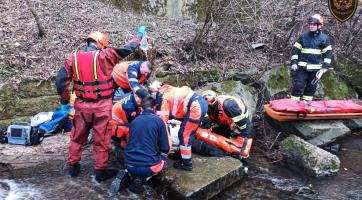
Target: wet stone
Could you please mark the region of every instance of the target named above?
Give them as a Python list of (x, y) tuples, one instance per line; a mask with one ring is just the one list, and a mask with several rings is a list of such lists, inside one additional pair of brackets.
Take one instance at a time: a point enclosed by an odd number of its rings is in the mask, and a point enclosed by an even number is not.
[(303, 121), (283, 122), (279, 122), (267, 116), (266, 118), (271, 125), (277, 130), (282, 132), (286, 132), (294, 134), (306, 140), (314, 145), (320, 146), (325, 146), (333, 142), (338, 138), (346, 136), (350, 133), (350, 129), (340, 120), (323, 120)]
[(303, 168), (306, 172), (316, 177), (327, 176), (335, 175), (339, 170), (340, 166), (340, 161), (338, 157), (318, 147), (313, 145), (306, 141), (294, 135), (290, 135), (290, 136), (281, 142), (281, 149), (287, 157), (286, 162), (289, 166), (294, 167), (299, 166)]
[(231, 157), (202, 157), (197, 155), (193, 155), (193, 172), (176, 170), (172, 167), (173, 161), (168, 165), (168, 169), (164, 176), (159, 176), (159, 181), (170, 185), (170, 195), (176, 199), (209, 199), (241, 179), (243, 176), (243, 166), (241, 162)]
[(362, 119), (349, 119), (351, 120), (346, 120), (344, 123), (346, 126), (352, 130), (361, 129), (362, 127)]

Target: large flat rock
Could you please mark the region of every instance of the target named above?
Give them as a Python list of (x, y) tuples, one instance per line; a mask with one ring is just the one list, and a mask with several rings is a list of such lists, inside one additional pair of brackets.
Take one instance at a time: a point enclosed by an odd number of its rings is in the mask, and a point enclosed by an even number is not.
[(338, 138), (342, 137), (350, 133), (350, 129), (344, 124), (342, 120), (323, 120), (303, 121), (279, 122), (267, 116), (267, 119), (270, 124), (279, 131), (284, 132), (292, 133), (304, 139), (310, 143), (321, 147), (330, 144)]
[(175, 199), (209, 199), (211, 198), (242, 178), (243, 176), (243, 166), (241, 162), (233, 158), (229, 157), (204, 157), (193, 154), (193, 171), (190, 172), (177, 170), (172, 167), (173, 161), (169, 164), (167, 172), (165, 177), (159, 176), (161, 182), (166, 180), (170, 183), (171, 182), (170, 188), (171, 196), (174, 196)]

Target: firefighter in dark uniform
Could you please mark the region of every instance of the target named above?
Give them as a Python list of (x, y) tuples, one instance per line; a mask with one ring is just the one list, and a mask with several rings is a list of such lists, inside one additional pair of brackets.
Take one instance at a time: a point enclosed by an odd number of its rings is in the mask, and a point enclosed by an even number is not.
[(95, 156), (95, 162), (94, 169), (96, 181), (101, 182), (113, 176), (114, 172), (107, 169), (107, 164), (109, 157), (109, 152), (111, 145), (110, 141), (112, 128), (111, 124), (112, 96), (114, 91), (111, 76), (114, 66), (124, 58), (134, 52), (139, 43), (141, 38), (145, 32), (145, 27), (141, 27), (137, 36), (128, 42), (124, 47), (118, 48), (107, 48), (108, 44), (108, 37), (100, 32), (92, 32), (87, 38), (87, 47), (83, 50), (76, 50), (66, 58), (64, 65), (59, 71), (56, 78), (56, 84), (57, 90), (61, 97), (61, 107), (69, 107), (69, 87), (72, 81), (74, 84), (73, 89), (77, 97), (74, 104), (75, 112), (70, 138), (68, 161), (69, 167), (69, 174), (73, 177), (77, 176), (80, 171), (80, 163), (82, 152), (82, 145), (86, 142), (90, 129), (94, 129), (94, 137), (93, 148)]
[(315, 14), (308, 19), (308, 29), (310, 30), (302, 34), (294, 45), (292, 50), (291, 65), (291, 70), (295, 71), (294, 86), (291, 95), (291, 99), (298, 100), (302, 97), (303, 100), (309, 101), (313, 100), (313, 96), (316, 90), (317, 82), (320, 78), (327, 70), (331, 68), (332, 48), (330, 38), (325, 34), (321, 32), (321, 28), (325, 22), (320, 14)]

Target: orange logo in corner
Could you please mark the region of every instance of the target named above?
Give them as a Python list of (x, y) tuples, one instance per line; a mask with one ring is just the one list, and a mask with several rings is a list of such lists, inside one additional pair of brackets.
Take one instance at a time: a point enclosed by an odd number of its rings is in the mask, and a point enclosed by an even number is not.
[(352, 18), (356, 11), (358, 4), (358, 0), (328, 0), (328, 3), (329, 9), (332, 15), (339, 21), (343, 23)]

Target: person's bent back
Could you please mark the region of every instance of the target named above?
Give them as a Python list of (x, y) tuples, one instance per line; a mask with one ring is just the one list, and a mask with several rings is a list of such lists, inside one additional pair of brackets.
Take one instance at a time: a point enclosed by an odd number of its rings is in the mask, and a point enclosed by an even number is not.
[(130, 174), (134, 181), (130, 187), (131, 191), (138, 193), (142, 190), (142, 185), (146, 178), (156, 174), (166, 167), (167, 163), (165, 157), (161, 155), (161, 152), (168, 153), (170, 149), (168, 139), (168, 135), (166, 131), (166, 127), (161, 118), (154, 114), (156, 104), (154, 99), (151, 97), (147, 97), (142, 100), (142, 107), (143, 111), (141, 115), (134, 119), (130, 125), (129, 140), (125, 153), (125, 167)]

